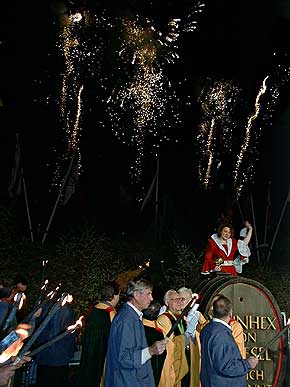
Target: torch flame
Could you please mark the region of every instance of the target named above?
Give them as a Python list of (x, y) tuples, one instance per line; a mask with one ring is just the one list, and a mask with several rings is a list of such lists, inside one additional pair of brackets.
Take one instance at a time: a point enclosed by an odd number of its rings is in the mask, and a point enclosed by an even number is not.
[(51, 299), (55, 296), (60, 288), (61, 284), (61, 282), (56, 288), (47, 294), (47, 298), (48, 297)]
[[(16, 293), (13, 300), (15, 301), (13, 302), (17, 302), (19, 300), (19, 304), (18, 309), (19, 310), (22, 308), (24, 300), (26, 300), (26, 297), (24, 293), (19, 292), (17, 293)], [(21, 297), (20, 300), (19, 299), (19, 297)]]
[(48, 283), (48, 279), (46, 279), (42, 287), (41, 286), (41, 290), (44, 290), (46, 287)]
[(73, 300), (73, 296), (69, 294), (64, 298), (64, 299), (61, 305), (63, 306), (67, 303), (71, 303)]
[(28, 329), (32, 327), (28, 324), (20, 324), (18, 328), (15, 331), (19, 337), (19, 339), (9, 346), (6, 350), (1, 353), (0, 358), (0, 363), (3, 363), (10, 359), (12, 356), (16, 356), (22, 347), (24, 343), (23, 342), (29, 335)]
[(193, 293), (192, 295), (192, 299), (198, 300), (199, 298), (199, 294), (197, 293)]
[(18, 340), (9, 347), (4, 351), (1, 353), (0, 358), (0, 363), (3, 363), (10, 359), (12, 356), (16, 356), (21, 348), (22, 348), (23, 344), (24, 343), (19, 340)]
[[(22, 328), (19, 328), (15, 330), (15, 331), (19, 337), (22, 341), (26, 339), (29, 335), (29, 333), (26, 329)], [(22, 325), (24, 325), (23, 323)], [(29, 325), (28, 327), (30, 327)]]
[(26, 299), (26, 296), (23, 292), (19, 305), (18, 310), (20, 310), (22, 308), (23, 304)]
[(82, 318), (83, 320), (84, 316), (81, 316), (75, 323), (75, 324), (68, 327), (67, 329), (68, 331), (72, 331), (83, 325), (82, 322)]

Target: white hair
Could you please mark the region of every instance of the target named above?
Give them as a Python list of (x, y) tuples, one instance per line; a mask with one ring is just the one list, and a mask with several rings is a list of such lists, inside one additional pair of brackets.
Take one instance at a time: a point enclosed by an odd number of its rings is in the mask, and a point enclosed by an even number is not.
[(164, 303), (166, 303), (169, 298), (170, 293), (173, 292), (175, 293), (176, 291), (173, 289), (171, 289), (167, 291), (164, 296)]
[(187, 293), (189, 297), (192, 297), (193, 293), (191, 289), (190, 288), (182, 287), (180, 288), (179, 288), (177, 292), (179, 293), (184, 292), (186, 292)]

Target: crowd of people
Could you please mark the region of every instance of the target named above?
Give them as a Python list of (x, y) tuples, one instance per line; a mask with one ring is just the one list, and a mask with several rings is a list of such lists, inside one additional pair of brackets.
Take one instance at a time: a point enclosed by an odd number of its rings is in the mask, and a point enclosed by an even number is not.
[[(258, 359), (252, 357), (245, 359), (245, 349), (241, 340), (241, 325), (232, 318), (233, 311), (231, 301), (221, 294), (214, 296), (209, 319), (206, 319), (194, 306), (184, 316), (180, 317), (186, 306), (193, 298), (192, 290), (184, 287), (177, 290), (169, 289), (164, 296), (164, 306), (152, 301), (152, 284), (145, 279), (129, 282), (127, 293), (127, 300), (114, 317), (116, 304), (113, 304), (116, 296), (112, 285), (111, 290), (111, 299), (99, 302), (91, 313), (96, 315), (99, 310), (103, 311), (103, 318), (97, 319), (89, 316), (83, 339), (83, 349), (78, 383), (78, 387), (102, 386), (107, 387), (210, 387), (232, 386), (246, 387), (246, 373), (257, 366)], [(109, 285), (106, 285), (104, 294), (108, 294)], [(97, 337), (97, 339), (88, 340), (88, 337)]]
[[(35, 349), (52, 340), (59, 334), (65, 331), (68, 327), (74, 323), (74, 315), (72, 309), (68, 303), (58, 308), (55, 308), (54, 313), (51, 312), (55, 304), (52, 298), (34, 306), (30, 313), (27, 312), (25, 292), (27, 288), (27, 280), (21, 276), (17, 276), (13, 281), (5, 279), (0, 281), (0, 387), (6, 386), (19, 385), (14, 379), (16, 370), (19, 370), (25, 363), (26, 369), (22, 373), (17, 375), (23, 379), (20, 386), (25, 386), (32, 385), (36, 387), (59, 387), (67, 385), (69, 368), (69, 364), (74, 354), (76, 347), (76, 334), (66, 335), (63, 339), (53, 343), (40, 351), (31, 358), (29, 355), (31, 350)], [(24, 344), (33, 337), (33, 343), (29, 351), (21, 353), (25, 348)], [(33, 335), (37, 330), (37, 335)]]
[[(222, 294), (213, 295), (210, 313), (205, 318), (200, 311), (191, 289), (184, 287), (165, 291), (162, 304), (153, 300), (153, 286), (148, 279), (141, 278), (130, 281), (124, 298), (120, 301), (120, 290), (116, 282), (105, 284), (99, 294), (98, 301), (87, 313), (80, 337), (76, 332), (68, 335), (46, 347), (31, 358), (28, 353), (23, 353), (16, 363), (15, 358), (25, 341), (46, 319), (52, 309), (53, 301), (44, 303), (25, 319), (23, 312), (18, 310), (12, 313), (17, 297), (23, 301), (28, 281), (18, 276), (12, 283), (0, 282), (0, 387), (12, 386), (14, 373), (24, 364), (29, 364), (30, 381), (24, 381), (23, 386), (48, 387), (72, 387), (69, 383), (69, 364), (75, 353), (77, 340), (81, 345), (81, 356), (74, 387), (246, 387), (246, 373), (257, 366), (258, 360), (252, 357), (246, 359), (242, 327), (233, 317), (232, 302)], [(223, 224), (209, 240), (206, 248), (202, 274), (209, 278), (220, 273), (235, 276), (241, 272), (243, 264), (248, 262), (250, 253), (248, 245), (252, 234), (252, 227), (247, 221), (238, 241), (233, 238), (233, 230), (231, 224)], [(33, 343), (32, 349), (50, 341), (74, 323), (74, 317), (71, 305), (67, 304), (57, 310)], [(12, 345), (16, 351), (11, 352)]]

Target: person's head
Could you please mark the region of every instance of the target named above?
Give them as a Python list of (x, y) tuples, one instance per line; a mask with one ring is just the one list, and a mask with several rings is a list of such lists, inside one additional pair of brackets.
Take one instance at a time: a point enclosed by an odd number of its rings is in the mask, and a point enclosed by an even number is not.
[(152, 302), (147, 309), (143, 310), (143, 314), (144, 318), (145, 318), (152, 321), (156, 320), (159, 314), (160, 308), (161, 308), (161, 304), (157, 302)]
[(219, 299), (222, 295), (223, 294), (216, 294), (212, 299), (210, 306), (209, 312), (208, 313), (211, 318), (213, 315), (213, 305), (215, 301)]
[(147, 309), (152, 301), (153, 301), (152, 292), (153, 287), (151, 283), (147, 280), (143, 279), (140, 279), (136, 281), (130, 281), (128, 285), (127, 292), (126, 294), (128, 299), (135, 307), (141, 311), (142, 310)]
[(22, 275), (17, 275), (14, 279), (14, 284), (15, 290), (16, 292), (21, 291), (19, 292), (24, 292), (26, 291), (28, 282), (26, 278)]
[(234, 230), (232, 225), (230, 224), (222, 224), (218, 227), (217, 231), (218, 237), (225, 241), (226, 241), (231, 238), (232, 238), (234, 234)]
[(181, 298), (182, 304), (182, 310), (192, 299), (193, 294), (191, 289), (190, 288), (182, 287), (177, 291)]
[(230, 300), (226, 297), (222, 295), (220, 295), (213, 303), (213, 317), (216, 318), (227, 321), (229, 320), (232, 314), (232, 304)]
[(182, 309), (183, 304), (182, 302), (182, 298), (177, 291), (171, 289), (167, 291), (164, 296), (164, 302), (165, 304), (172, 313), (178, 314)]
[(120, 296), (120, 291), (118, 286), (115, 282), (111, 282), (103, 286), (103, 287), (100, 292), (99, 297), (100, 295), (100, 300), (104, 302), (110, 302), (114, 307), (118, 304)]
[(0, 290), (0, 299), (5, 299), (12, 300), (13, 296), (14, 296), (13, 292), (13, 288), (11, 287), (1, 287)]

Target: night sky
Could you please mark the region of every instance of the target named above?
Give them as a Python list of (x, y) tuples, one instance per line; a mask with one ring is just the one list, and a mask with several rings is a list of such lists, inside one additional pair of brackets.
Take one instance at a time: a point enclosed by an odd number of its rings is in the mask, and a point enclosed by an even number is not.
[[(54, 225), (55, 229), (85, 220), (92, 221), (101, 232), (144, 231), (154, 222), (154, 210), (153, 197), (141, 215), (138, 210), (156, 172), (156, 151), (159, 155), (159, 214), (168, 227), (177, 230), (178, 237), (202, 243), (213, 230), (221, 213), (231, 213), (239, 228), (242, 221), (236, 201), (236, 189), (233, 184), (234, 163), (245, 138), (245, 124), (253, 112), (256, 97), (267, 75), (269, 87), (261, 101), (260, 115), (253, 126), (249, 147), (255, 151), (246, 154), (241, 167), (248, 177), (238, 198), (244, 217), (253, 220), (249, 198), (252, 193), (259, 237), (263, 239), (268, 184), (271, 180), (271, 214), (269, 234), (273, 235), (289, 187), (290, 173), (289, 153), (290, 149), (289, 122), (290, 118), (289, 91), (290, 7), (285, 0), (273, 1), (269, 4), (259, 0), (250, 1), (214, 0), (206, 1), (202, 12), (196, 17), (197, 29), (193, 32), (181, 33), (177, 43), (178, 58), (171, 64), (163, 63), (161, 67), (175, 93), (164, 115), (155, 126), (156, 139), (166, 136), (170, 139), (153, 148), (150, 136), (146, 138), (139, 184), (133, 184), (129, 171), (139, 151), (130, 145), (132, 109), (121, 116), (121, 126), (127, 131), (123, 143), (116, 137), (106, 101), (115, 88), (134, 74), (134, 66), (124, 63), (120, 66), (120, 25), (115, 21), (125, 17), (141, 20), (149, 19), (164, 34), (170, 18), (186, 19), (195, 3), (187, 0), (158, 1), (128, 0), (124, 2), (83, 0), (65, 2), (57, 0), (25, 3), (6, 1), (1, 4), (0, 50), (1, 56), (0, 94), (2, 105), (0, 109), (1, 129), (1, 201), (5, 204), (11, 202), (6, 191), (14, 162), (15, 132), (20, 131), (22, 155), (33, 224), (42, 232), (46, 225), (58, 192), (53, 183), (53, 177), (58, 164), (64, 177), (69, 158), (61, 162), (65, 147), (64, 134), (64, 123), (60, 118), (61, 87), (65, 71), (64, 58), (58, 46), (62, 26), (60, 20), (78, 11), (105, 17), (108, 26), (82, 28), (80, 40), (87, 42), (87, 52), (92, 52), (103, 42), (101, 54), (91, 54), (94, 70), (77, 59), (83, 86), (79, 147), (81, 158), (81, 167), (75, 192), (66, 205), (58, 207)], [(234, 94), (230, 97), (235, 104), (231, 113), (235, 120), (232, 129), (231, 151), (229, 151), (222, 122), (215, 138), (218, 144), (213, 157), (221, 162), (221, 167), (212, 172), (208, 189), (203, 186), (198, 172), (203, 150), (197, 139), (205, 111), (202, 97), (215, 83), (222, 82), (237, 85), (240, 91), (236, 100)], [(289, 213), (286, 209), (281, 228), (285, 239), (289, 223)], [(24, 211), (23, 199), (19, 199), (17, 206)], [(280, 94), (276, 100), (274, 93), (275, 85)], [(179, 115), (179, 122), (174, 122), (175, 110)], [(216, 120), (219, 112), (209, 111)], [(75, 112), (72, 102), (67, 108)]]

